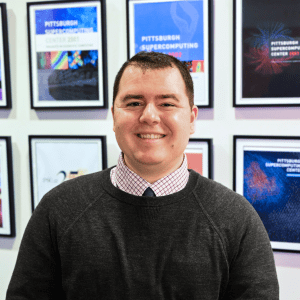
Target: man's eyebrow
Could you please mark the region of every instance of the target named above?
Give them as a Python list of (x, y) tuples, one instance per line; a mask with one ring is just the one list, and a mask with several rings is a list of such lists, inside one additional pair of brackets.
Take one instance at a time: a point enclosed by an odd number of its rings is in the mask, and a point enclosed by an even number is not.
[(178, 98), (177, 98), (175, 94), (161, 94), (163, 95), (159, 95), (154, 98), (160, 99), (171, 98), (179, 102), (180, 102)]
[[(122, 98), (122, 102), (125, 102), (131, 99), (142, 99), (146, 98), (142, 95), (138, 94), (128, 94), (123, 97)], [(160, 94), (162, 95), (158, 95), (154, 98), (159, 99), (164, 99), (171, 98), (179, 102), (180, 102), (178, 98), (174, 95), (176, 94)]]
[(143, 99), (144, 97), (143, 95), (133, 94), (128, 94), (126, 95), (122, 98), (122, 102), (124, 102), (131, 99)]

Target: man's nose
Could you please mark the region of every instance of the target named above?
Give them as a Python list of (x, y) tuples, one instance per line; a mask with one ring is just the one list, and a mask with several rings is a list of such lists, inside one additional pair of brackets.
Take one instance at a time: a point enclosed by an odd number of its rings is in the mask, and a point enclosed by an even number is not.
[(140, 122), (144, 123), (148, 123), (150, 125), (157, 123), (160, 121), (159, 112), (155, 104), (151, 103), (148, 103), (143, 110), (140, 118)]

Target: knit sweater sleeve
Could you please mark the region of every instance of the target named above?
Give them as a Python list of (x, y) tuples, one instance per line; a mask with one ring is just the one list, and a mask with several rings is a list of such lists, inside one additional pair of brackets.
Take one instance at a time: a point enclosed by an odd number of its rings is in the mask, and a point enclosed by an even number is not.
[(279, 299), (279, 289), (276, 271), (273, 254), (268, 236), (264, 226), (260, 218), (251, 206), (248, 214), (243, 216), (243, 225), (236, 224), (237, 228), (238, 244), (230, 263), (230, 268), (229, 280), (226, 291), (223, 299), (230, 300), (236, 299), (243, 300), (252, 300), (256, 299), (273, 300)]
[(259, 216), (251, 204), (245, 198), (238, 194), (215, 182), (206, 179), (202, 179), (202, 184), (203, 197), (199, 202), (207, 217), (218, 233), (223, 245), (224, 253), (227, 258), (228, 269), (229, 271), (227, 285), (223, 287), (220, 299), (225, 300), (253, 300), (257, 299), (272, 300), (279, 299), (279, 287), (273, 253), (267, 232)]
[(60, 249), (60, 246), (68, 230), (85, 210), (92, 206), (91, 201), (97, 201), (103, 194), (100, 183), (104, 172), (97, 172), (92, 174), (81, 176), (71, 180), (64, 182), (47, 193), (34, 211), (26, 227), (21, 243), (16, 263), (9, 286), (7, 291), (6, 300), (30, 300), (34, 299), (43, 300), (61, 300), (67, 298), (63, 285)]
[(29, 221), (24, 233), (20, 247), (14, 271), (7, 291), (6, 300), (26, 300), (33, 299), (46, 300), (63, 299), (61, 295), (61, 284), (59, 260), (59, 256), (56, 249), (56, 238), (51, 227), (49, 213), (45, 208), (45, 199), (43, 199), (43, 203), (37, 207)]

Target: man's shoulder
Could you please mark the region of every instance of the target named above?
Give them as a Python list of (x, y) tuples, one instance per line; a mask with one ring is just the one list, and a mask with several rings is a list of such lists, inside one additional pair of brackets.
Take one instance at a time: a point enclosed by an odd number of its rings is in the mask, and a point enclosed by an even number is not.
[(78, 206), (84, 206), (88, 205), (103, 194), (104, 192), (103, 186), (106, 176), (109, 176), (110, 169), (106, 169), (101, 171), (85, 175), (80, 176), (76, 178), (66, 181), (60, 184), (45, 194), (38, 206), (42, 206), (46, 208), (50, 208), (57, 209), (65, 207)]
[(109, 175), (110, 169), (106, 169), (102, 171), (81, 176), (64, 182), (54, 188), (44, 195), (40, 202), (35, 209), (28, 224), (29, 232), (41, 231), (49, 228), (54, 235), (57, 236), (57, 241), (61, 240), (67, 230), (84, 215), (88, 218), (86, 214), (90, 214), (96, 206), (100, 205), (108, 196), (103, 187), (105, 181), (109, 180)]
[(194, 190), (194, 194), (201, 208), (207, 215), (213, 221), (220, 223), (232, 223), (241, 221), (245, 221), (247, 217), (252, 217), (257, 215), (256, 211), (246, 198), (232, 190), (217, 182), (213, 180), (205, 178), (206, 177), (199, 176), (197, 184)]
[(195, 193), (198, 194), (200, 193), (205, 199), (209, 198), (210, 199), (212, 198), (217, 201), (221, 201), (233, 198), (238, 198), (240, 199), (245, 198), (231, 189), (220, 183), (214, 180), (204, 177), (199, 174), (198, 175), (198, 179), (197, 184), (195, 188)]
[(60, 184), (47, 193), (50, 194), (59, 194), (70, 193), (79, 192), (80, 190), (84, 190), (85, 192), (97, 190), (101, 189), (101, 187), (104, 177), (108, 171), (108, 169), (80, 176), (70, 180), (65, 181)]
[(199, 206), (206, 218), (207, 222), (218, 234), (222, 242), (229, 262), (238, 250), (239, 244), (245, 235), (249, 235), (258, 239), (264, 243), (269, 243), (265, 228), (258, 214), (250, 203), (246, 198), (221, 184), (209, 179), (199, 177), (198, 182), (194, 190), (194, 194)]

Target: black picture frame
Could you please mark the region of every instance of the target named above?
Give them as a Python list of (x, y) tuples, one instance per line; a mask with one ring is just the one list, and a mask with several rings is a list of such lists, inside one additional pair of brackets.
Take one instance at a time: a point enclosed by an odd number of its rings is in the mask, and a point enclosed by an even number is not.
[[(107, 50), (106, 21), (106, 0), (67, 0), (61, 1), (31, 2), (27, 4), (28, 42), (30, 70), (30, 92), (32, 109), (53, 109), (108, 108)], [(94, 17), (84, 22), (79, 16), (84, 13), (88, 13)], [(63, 13), (65, 9), (69, 9), (67, 13)], [(39, 21), (35, 21), (37, 16)], [(56, 14), (54, 18), (54, 9)]]
[(186, 153), (188, 164), (188, 169), (193, 169), (201, 175), (210, 179), (213, 179), (213, 139), (190, 138), (187, 146), (184, 152)]
[[(176, 4), (175, 2), (186, 6), (202, 2), (203, 6), (203, 27), (200, 36), (203, 36), (203, 42), (196, 44), (203, 44), (203, 59), (192, 60), (181, 58), (181, 54), (180, 47), (185, 43), (181, 43), (177, 51), (172, 48), (166, 49), (167, 44), (162, 43), (158, 46), (159, 44), (141, 45), (137, 52), (134, 48), (139, 47), (135, 40), (134, 9), (135, 4), (143, 5), (144, 4), (150, 4), (150, 1), (144, 0), (126, 0), (126, 13), (127, 35), (127, 46), (128, 60), (139, 51), (155, 51), (166, 53), (174, 56), (180, 60), (185, 62), (191, 73), (194, 83), (194, 102), (197, 107), (202, 108), (213, 108), (213, 77), (213, 69), (214, 65), (213, 61), (214, 45), (213, 41), (214, 37), (213, 23), (214, 17), (213, 0), (207, 0), (200, 1), (194, 0), (174, 0), (172, 5)], [(158, 29), (164, 27), (159, 23), (166, 18), (156, 11), (160, 8), (153, 7), (154, 13), (149, 12), (149, 17)], [(160, 3), (166, 3), (171, 2), (166, 0), (158, 0), (151, 5), (160, 5)], [(154, 34), (159, 38), (159, 36), (166, 37), (172, 36), (172, 34), (162, 33), (158, 35)], [(150, 23), (144, 16), (141, 17), (148, 27)], [(199, 13), (197, 18), (192, 18), (192, 22), (197, 19), (195, 28), (197, 25)], [(198, 13), (195, 7), (189, 11), (194, 12)], [(152, 20), (155, 16), (159, 19), (156, 21)], [(165, 47), (165, 49), (157, 49), (158, 47)], [(194, 26), (185, 26), (190, 29)], [(144, 9), (144, 13), (148, 11), (148, 9)], [(179, 22), (177, 25), (173, 21), (175, 26), (179, 26)], [(182, 34), (185, 38), (188, 34)], [(187, 20), (180, 19), (182, 21), (187, 22)], [(178, 41), (174, 40), (177, 46)], [(193, 38), (195, 35), (196, 31), (194, 31)], [(166, 17), (170, 18), (171, 14)], [(153, 47), (149, 50), (149, 46)], [(151, 37), (154, 36), (151, 32)], [(182, 8), (176, 8), (178, 10)]]
[(43, 196), (53, 188), (64, 181), (83, 175), (103, 170), (107, 168), (107, 151), (106, 136), (91, 136), (51, 135), (29, 135), (29, 154), (31, 187), (32, 213)]
[(9, 45), (8, 32), (7, 16), (6, 3), (0, 3), (0, 62), (1, 60), (0, 69), (0, 109), (4, 108), (5, 109), (12, 108), (11, 84), (10, 73)]
[(233, 138), (233, 190), (245, 197), (256, 210), (265, 226), (270, 238), (272, 249), (277, 251), (296, 252), (300, 252), (300, 236), (299, 217), (297, 208), (300, 208), (300, 179), (300, 137), (292, 136), (261, 136), (235, 135)]
[(12, 152), (12, 148), (11, 137), (1, 136), (0, 139), (0, 237), (16, 237), (15, 218), (14, 191), (13, 184), (13, 171)]
[[(299, 67), (300, 61), (300, 27), (298, 24), (298, 12), (300, 8), (300, 4), (296, 1), (286, 0), (271, 1), (265, 0), (260, 1), (244, 0), (234, 0), (233, 5), (234, 16), (233, 35), (233, 73), (234, 77), (233, 84), (233, 107), (277, 107), (300, 106), (300, 95), (298, 84), (300, 77)], [(299, 49), (292, 51), (293, 47)], [(281, 49), (291, 49), (289, 50), (279, 50)]]

